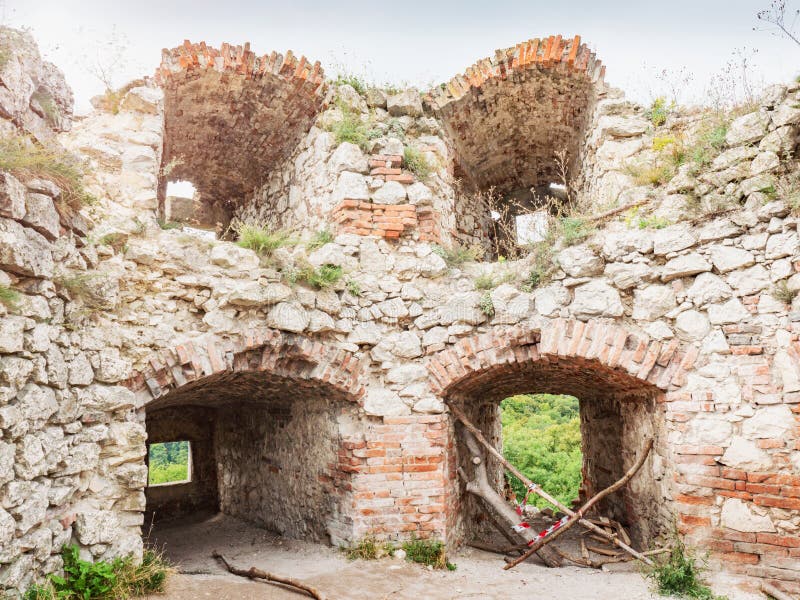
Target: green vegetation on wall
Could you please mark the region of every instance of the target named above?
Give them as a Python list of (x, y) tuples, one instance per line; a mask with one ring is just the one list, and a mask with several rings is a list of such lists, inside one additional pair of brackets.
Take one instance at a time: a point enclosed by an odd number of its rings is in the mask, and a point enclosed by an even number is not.
[[(565, 395), (535, 394), (531, 395), (518, 395), (507, 398), (501, 403), (502, 413), (503, 450), (506, 458), (532, 480), (563, 503), (568, 504), (577, 497), (581, 481), (581, 468), (582, 464), (579, 402), (576, 397)], [(512, 476), (511, 485), (521, 501), (525, 492), (525, 486)], [(529, 503), (542, 508), (550, 505), (535, 495), (529, 498)]]
[(189, 441), (175, 441), (177, 442), (154, 443), (149, 446), (149, 472), (148, 483), (152, 485), (186, 481), (190, 479), (189, 466)]

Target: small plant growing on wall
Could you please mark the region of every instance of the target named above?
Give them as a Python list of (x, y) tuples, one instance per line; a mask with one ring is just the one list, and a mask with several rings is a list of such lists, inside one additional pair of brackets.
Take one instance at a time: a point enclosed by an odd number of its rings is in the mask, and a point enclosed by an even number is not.
[(456, 565), (447, 561), (445, 544), (441, 540), (427, 539), (419, 539), (414, 536), (411, 539), (403, 543), (402, 548), (406, 553), (406, 560), (433, 567), (435, 569), (441, 569), (456, 570)]
[(264, 224), (253, 221), (245, 221), (243, 222), (237, 222), (232, 225), (232, 229), (236, 233), (238, 245), (255, 251), (259, 255), (266, 257), (270, 256), (278, 248), (295, 245), (298, 243), (290, 232), (283, 230), (273, 231), (267, 228)]
[(423, 181), (427, 179), (434, 170), (423, 153), (417, 149), (407, 145), (404, 149), (403, 162), (403, 166), (414, 174), (419, 180)]

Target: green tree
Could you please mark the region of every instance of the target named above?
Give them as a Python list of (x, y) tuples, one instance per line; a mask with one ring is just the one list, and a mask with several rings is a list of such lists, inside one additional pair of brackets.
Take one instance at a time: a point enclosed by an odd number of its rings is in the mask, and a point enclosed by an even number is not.
[[(503, 451), (506, 458), (527, 476), (563, 503), (568, 504), (577, 496), (581, 481), (581, 470), (582, 464), (579, 403), (577, 398), (565, 395), (536, 394), (511, 396), (502, 402)], [(525, 486), (512, 475), (511, 486), (521, 499), (525, 492)], [(532, 496), (528, 502), (541, 508), (549, 505), (537, 496)]]

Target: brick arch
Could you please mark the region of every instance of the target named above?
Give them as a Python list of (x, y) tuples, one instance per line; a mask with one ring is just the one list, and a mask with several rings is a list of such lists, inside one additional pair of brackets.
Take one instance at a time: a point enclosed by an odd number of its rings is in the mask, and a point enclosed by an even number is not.
[(156, 353), (149, 359), (147, 368), (137, 371), (125, 384), (137, 394), (138, 404), (145, 409), (160, 404), (158, 400), (167, 396), (176, 400), (182, 395), (189, 394), (199, 387), (213, 383), (223, 383), (243, 374), (258, 379), (263, 383), (268, 376), (278, 378), (297, 386), (324, 385), (346, 400), (356, 402), (366, 393), (361, 379), (362, 363), (352, 353), (303, 336), (270, 329), (249, 332), (238, 338), (228, 339), (212, 336), (182, 343)]
[[(683, 386), (699, 352), (697, 345), (684, 346), (675, 339), (659, 342), (610, 322), (591, 321), (587, 322), (570, 319), (556, 319), (531, 327), (498, 327), (488, 332), (462, 338), (458, 343), (430, 357), (427, 364), (433, 390), (444, 397), (465, 393), (492, 379), (498, 397), (519, 391), (520, 373), (534, 365), (549, 371), (564, 369), (598, 378), (621, 391), (634, 388), (667, 391)], [(559, 388), (557, 381), (543, 383), (553, 390)]]
[(456, 175), (480, 190), (492, 188), (503, 194), (517, 189), (543, 186), (560, 180), (554, 152), (564, 149), (571, 159), (575, 159), (597, 94), (602, 87), (605, 68), (579, 37), (564, 39), (559, 35), (524, 42), (510, 48), (497, 51), (495, 57), (481, 60), (458, 76), (428, 94), (427, 101), (441, 118), (448, 138), (454, 150)]
[[(323, 107), (327, 91), (327, 85), (319, 62), (311, 63), (303, 56), (297, 57), (290, 50), (284, 55), (274, 52), (260, 56), (251, 51), (249, 42), (240, 47), (224, 43), (218, 50), (203, 43), (192, 43), (187, 40), (182, 46), (162, 51), (162, 61), (155, 78), (164, 91), (164, 145), (162, 165), (170, 165), (169, 179), (188, 180), (194, 184), (204, 203), (229, 216), (235, 206), (263, 182), (264, 175), (289, 156)], [(159, 182), (159, 205), (163, 212), (166, 180)]]
[[(501, 327), (461, 339), (458, 343), (430, 357), (427, 363), (432, 389), (443, 398), (457, 400), (470, 419), (499, 447), (502, 437), (500, 400), (516, 394), (533, 393), (571, 394), (579, 398), (583, 458), (581, 495), (585, 498), (614, 482), (631, 466), (646, 436), (656, 439), (651, 461), (632, 485), (604, 500), (602, 511), (626, 524), (638, 544), (670, 528), (674, 514), (669, 498), (672, 492), (669, 474), (672, 452), (667, 438), (665, 402), (668, 392), (683, 386), (698, 354), (697, 346), (684, 346), (676, 340), (658, 342), (612, 322), (555, 319), (542, 321), (530, 327)], [(451, 422), (452, 450), (449, 454), (448, 529), (456, 539), (481, 535), (482, 505), (466, 494), (456, 475), (456, 466), (467, 468), (466, 452)], [(490, 460), (494, 485), (502, 486), (502, 467)]]

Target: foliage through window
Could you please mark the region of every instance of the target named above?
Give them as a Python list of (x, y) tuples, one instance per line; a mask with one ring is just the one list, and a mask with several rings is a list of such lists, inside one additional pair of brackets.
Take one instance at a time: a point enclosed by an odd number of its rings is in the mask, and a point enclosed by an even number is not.
[(175, 441), (173, 442), (154, 443), (149, 446), (149, 466), (148, 481), (149, 485), (159, 485), (183, 483), (191, 481), (191, 450), (189, 441)]
[[(506, 458), (532, 480), (567, 506), (577, 497), (581, 481), (582, 460), (579, 403), (577, 398), (567, 395), (533, 394), (529, 395), (518, 395), (507, 398), (501, 403), (502, 414), (503, 451)], [(511, 475), (511, 486), (520, 499), (524, 496), (525, 486)], [(542, 509), (550, 505), (533, 494), (528, 502)]]

